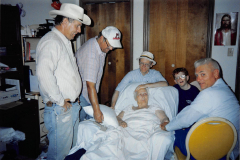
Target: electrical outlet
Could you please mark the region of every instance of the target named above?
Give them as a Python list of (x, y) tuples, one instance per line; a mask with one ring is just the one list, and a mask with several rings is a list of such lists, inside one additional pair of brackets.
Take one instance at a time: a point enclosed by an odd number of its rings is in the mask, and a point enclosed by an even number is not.
[(233, 56), (233, 54), (234, 48), (228, 48), (228, 55), (226, 56)]

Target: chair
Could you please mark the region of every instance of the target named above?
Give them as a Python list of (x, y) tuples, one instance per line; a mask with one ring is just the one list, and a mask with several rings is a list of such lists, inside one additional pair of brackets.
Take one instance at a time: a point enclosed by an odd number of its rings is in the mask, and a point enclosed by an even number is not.
[(200, 160), (217, 160), (227, 155), (227, 160), (229, 160), (230, 155), (236, 143), (237, 137), (237, 133), (235, 128), (232, 123), (227, 120), (223, 118), (215, 117), (209, 117), (211, 118), (206, 118), (201, 120), (193, 125), (189, 131), (187, 135), (185, 143), (186, 143), (187, 157), (183, 155), (178, 147), (175, 147), (175, 151), (174, 156), (176, 160), (184, 159), (189, 160), (190, 158), (190, 153), (195, 159)]

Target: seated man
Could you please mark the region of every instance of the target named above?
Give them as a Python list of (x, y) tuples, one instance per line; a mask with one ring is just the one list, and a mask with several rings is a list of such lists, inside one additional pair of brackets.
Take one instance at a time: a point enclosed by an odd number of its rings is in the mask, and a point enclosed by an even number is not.
[[(169, 122), (165, 122), (161, 124), (161, 128), (167, 131), (172, 131), (177, 130), (191, 126), (194, 123), (204, 118), (211, 117), (221, 117), (226, 119), (230, 121), (235, 127), (239, 136), (239, 103), (234, 94), (233, 93), (220, 76), (220, 67), (217, 61), (210, 58), (205, 58), (199, 60), (194, 63), (196, 79), (200, 85), (202, 90), (191, 104), (191, 105), (187, 106), (174, 118)], [(184, 155), (187, 155), (186, 149), (185, 142), (186, 135), (181, 137), (176, 134), (176, 142), (178, 147)], [(230, 157), (232, 159), (236, 159), (239, 154), (239, 139), (238, 139), (235, 147)]]
[[(148, 93), (148, 89), (143, 88), (134, 92), (134, 97), (137, 102), (137, 106), (130, 105), (123, 110), (118, 116), (117, 118), (120, 126), (116, 128), (108, 128), (106, 131), (96, 130), (92, 123), (89, 121), (84, 121), (79, 124), (79, 129), (83, 129), (78, 133), (81, 133), (81, 137), (79, 137), (77, 144), (79, 145), (78, 149), (83, 148), (87, 150), (85, 154), (80, 159), (103, 159), (107, 157), (110, 159), (147, 159), (156, 160), (171, 159), (172, 153), (168, 152), (174, 141), (174, 135), (169, 132), (161, 131), (160, 124), (165, 122), (169, 122), (169, 120), (162, 108), (158, 105), (148, 105), (149, 94)], [(89, 132), (89, 130), (92, 130), (95, 132)], [(94, 127), (90, 129), (89, 126)], [(87, 137), (86, 139), (82, 137)], [(81, 139), (81, 142), (78, 141)]]
[(161, 74), (160, 72), (150, 68), (157, 63), (153, 60), (154, 58), (153, 54), (149, 52), (145, 51), (144, 51), (139, 58), (136, 59), (139, 60), (139, 69), (134, 70), (129, 72), (122, 80), (118, 85), (113, 95), (111, 104), (111, 108), (115, 109), (115, 105), (119, 95), (119, 91), (120, 93), (129, 83), (140, 82), (146, 82), (147, 84), (140, 85), (140, 86), (135, 89), (137, 90), (141, 88), (152, 88), (164, 86), (168, 86), (168, 84), (165, 79)]

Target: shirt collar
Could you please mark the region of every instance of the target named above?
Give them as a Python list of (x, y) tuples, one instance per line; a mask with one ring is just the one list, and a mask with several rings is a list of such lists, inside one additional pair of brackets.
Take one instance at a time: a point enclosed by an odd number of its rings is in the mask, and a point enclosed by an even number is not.
[(66, 36), (62, 34), (59, 30), (54, 27), (53, 29), (52, 27), (52, 31), (58, 35), (62, 40), (65, 44), (67, 44), (71, 43), (70, 40), (69, 40), (65, 37)]
[(222, 79), (223, 78), (219, 78), (212, 86), (213, 87), (218, 85), (222, 83), (224, 83)]
[(150, 68), (148, 72), (148, 73), (144, 75), (142, 74), (140, 68), (138, 68), (139, 75), (140, 73), (142, 76), (146, 76), (146, 75), (150, 74), (151, 70)]
[(102, 51), (97, 41), (97, 37), (99, 37), (97, 36), (95, 37), (94, 38), (94, 45), (95, 45), (97, 49), (97, 53), (100, 55), (102, 55), (102, 53), (105, 57), (106, 53), (102, 52)]

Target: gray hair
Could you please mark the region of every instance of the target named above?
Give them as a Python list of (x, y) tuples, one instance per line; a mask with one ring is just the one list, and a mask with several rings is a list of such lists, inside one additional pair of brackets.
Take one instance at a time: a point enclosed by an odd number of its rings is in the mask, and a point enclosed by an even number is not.
[[(134, 99), (136, 100), (137, 97), (137, 93), (134, 89), (133, 95), (134, 93)], [(149, 88), (145, 88), (147, 92), (148, 98), (149, 96)]]
[(216, 69), (220, 70), (219, 71), (220, 76), (221, 74), (220, 66), (217, 61), (211, 58), (202, 58), (204, 59), (197, 60), (194, 64), (195, 69), (200, 66), (203, 65), (207, 64), (211, 64), (213, 68), (212, 69), (212, 70)]

